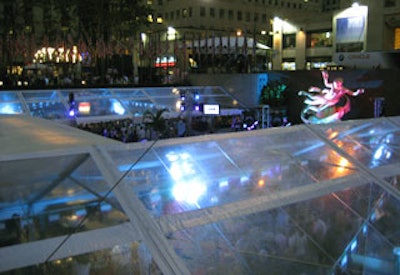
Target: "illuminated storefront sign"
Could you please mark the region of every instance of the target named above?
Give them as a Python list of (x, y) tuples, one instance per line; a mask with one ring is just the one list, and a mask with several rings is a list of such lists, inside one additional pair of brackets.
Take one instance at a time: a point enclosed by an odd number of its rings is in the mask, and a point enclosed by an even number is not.
[(176, 60), (174, 56), (163, 56), (161, 57), (157, 57), (155, 62), (154, 66), (158, 68), (173, 67), (176, 65)]

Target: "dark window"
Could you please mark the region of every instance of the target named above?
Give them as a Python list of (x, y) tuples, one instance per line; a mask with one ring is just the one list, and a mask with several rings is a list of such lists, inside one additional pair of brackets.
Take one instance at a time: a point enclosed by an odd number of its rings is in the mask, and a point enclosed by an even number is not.
[(204, 7), (200, 7), (200, 15), (201, 17), (205, 17), (206, 13), (206, 8)]
[(237, 19), (238, 21), (242, 21), (243, 17), (243, 15), (241, 11), (238, 11), (237, 14)]
[(215, 16), (215, 8), (210, 8), (210, 17), (214, 18)]
[(282, 46), (284, 49), (287, 48), (292, 48), (296, 47), (296, 34), (284, 34), (283, 37), (283, 42)]
[(246, 12), (246, 16), (245, 14), (246, 18), (246, 22), (250, 22), (250, 18), (251, 18), (250, 12)]
[(394, 2), (396, 2), (395, 0), (385, 0), (384, 5), (385, 8), (389, 7), (393, 7), (397, 4)]
[(234, 18), (234, 14), (233, 10), (229, 10), (228, 12), (228, 16), (229, 20), (233, 20)]
[(220, 19), (224, 19), (225, 17), (225, 10), (224, 9), (220, 9), (219, 12), (219, 17)]

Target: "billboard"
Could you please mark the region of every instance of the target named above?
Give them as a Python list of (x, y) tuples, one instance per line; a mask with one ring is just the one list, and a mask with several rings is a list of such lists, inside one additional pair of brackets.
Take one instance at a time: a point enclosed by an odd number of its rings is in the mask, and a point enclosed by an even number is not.
[(336, 47), (336, 51), (345, 52), (363, 51), (366, 38), (368, 7), (364, 6), (355, 6), (341, 12), (335, 17), (333, 22), (335, 34)]
[(340, 18), (337, 18), (336, 27), (336, 43), (344, 43), (363, 42), (365, 38), (365, 34), (366, 16), (361, 14), (356, 16)]

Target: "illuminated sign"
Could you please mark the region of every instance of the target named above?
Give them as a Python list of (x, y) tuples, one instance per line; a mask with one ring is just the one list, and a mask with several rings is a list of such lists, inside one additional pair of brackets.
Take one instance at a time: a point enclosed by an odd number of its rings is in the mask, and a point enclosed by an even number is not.
[(203, 104), (203, 113), (206, 114), (219, 115), (220, 111), (220, 107), (219, 104)]
[(334, 18), (334, 23), (336, 23), (336, 43), (342, 43), (361, 42), (365, 41), (366, 25), (368, 14), (368, 6), (358, 6), (349, 8), (341, 12), (336, 16)]
[(362, 15), (358, 16), (343, 18), (338, 18), (337, 21), (336, 39), (336, 43), (344, 43), (359, 42), (363, 42), (365, 37), (365, 24), (366, 18)]
[(90, 102), (80, 102), (78, 106), (78, 110), (80, 114), (90, 114), (91, 106)]
[(158, 68), (174, 67), (176, 64), (176, 60), (174, 56), (163, 56), (161, 57), (157, 57), (154, 66)]

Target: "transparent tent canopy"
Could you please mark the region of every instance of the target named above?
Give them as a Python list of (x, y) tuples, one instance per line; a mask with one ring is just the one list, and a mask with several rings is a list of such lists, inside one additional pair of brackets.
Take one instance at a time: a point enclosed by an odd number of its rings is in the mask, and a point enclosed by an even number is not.
[(70, 103), (70, 95), (73, 94), (74, 104), (74, 118), (79, 122), (113, 119), (141, 117), (145, 111), (152, 111), (165, 108), (169, 111), (170, 116), (179, 116), (181, 113), (180, 107), (182, 100), (180, 95), (185, 94), (187, 100), (192, 98), (197, 94), (200, 98), (196, 103), (194, 99), (192, 104), (202, 103), (203, 104), (217, 104), (220, 108), (221, 112), (231, 112), (237, 109), (241, 110), (247, 108), (239, 100), (220, 86), (189, 86), (187, 87), (157, 87), (135, 88), (90, 88), (84, 89), (38, 90), (2, 91), (0, 94), (0, 114), (25, 114), (35, 117), (56, 120), (64, 120), (69, 119)]
[(27, 120), (36, 131), (52, 130), (52, 134), (83, 141), (65, 146), (34, 149), (41, 141), (32, 136), (30, 151), (24, 152), (2, 149), (0, 168), (0, 227), (1, 233), (0, 272), (41, 272), (45, 274), (68, 274), (86, 271), (92, 274), (356, 274), (397, 274), (399, 265), (400, 229), (400, 117), (354, 120), (325, 125), (307, 125), (152, 141), (128, 144), (94, 139), (94, 135), (66, 126), (22, 116), (4, 116), (0, 119), (2, 128), (8, 123), (21, 124), (21, 120)]

